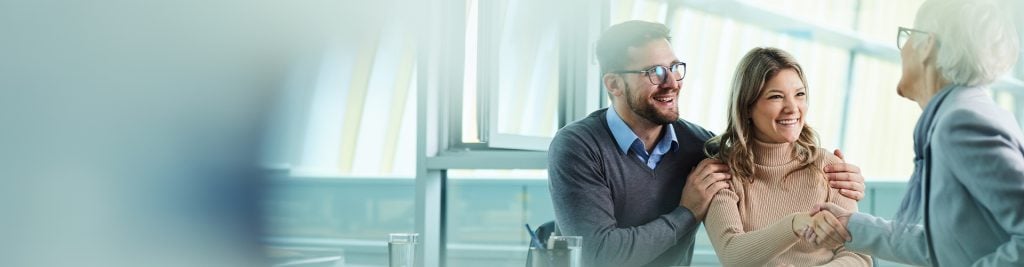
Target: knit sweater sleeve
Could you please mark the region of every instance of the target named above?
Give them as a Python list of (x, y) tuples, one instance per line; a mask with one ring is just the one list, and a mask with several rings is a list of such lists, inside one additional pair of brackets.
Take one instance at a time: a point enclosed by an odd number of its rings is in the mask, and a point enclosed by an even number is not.
[[(792, 230), (792, 223), (795, 213), (785, 216), (774, 223), (758, 230), (748, 232), (744, 231), (743, 222), (745, 218), (741, 217), (738, 207), (739, 198), (735, 191), (728, 189), (722, 189), (712, 200), (705, 222), (705, 226), (710, 240), (721, 263), (725, 266), (763, 266), (773, 259), (793, 246), (799, 240)], [(737, 182), (733, 182), (733, 187), (737, 186)]]

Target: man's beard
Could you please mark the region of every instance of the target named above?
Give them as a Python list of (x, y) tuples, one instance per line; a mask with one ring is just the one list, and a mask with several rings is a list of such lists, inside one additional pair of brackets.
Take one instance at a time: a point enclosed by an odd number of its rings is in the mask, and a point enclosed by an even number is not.
[[(663, 125), (672, 123), (678, 120), (678, 113), (666, 114), (659, 114), (657, 109), (645, 99), (641, 99), (635, 95), (636, 91), (627, 84), (626, 83), (627, 101), (627, 105), (634, 113), (651, 122), (658, 125)], [(678, 101), (678, 96), (673, 100)], [(673, 102), (677, 104), (678, 102)]]

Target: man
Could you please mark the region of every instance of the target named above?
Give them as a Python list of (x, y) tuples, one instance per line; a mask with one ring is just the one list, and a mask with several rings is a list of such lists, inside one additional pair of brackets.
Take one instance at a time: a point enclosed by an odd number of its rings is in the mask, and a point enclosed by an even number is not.
[[(704, 142), (714, 134), (699, 126), (678, 118), (677, 100), (686, 67), (675, 55), (670, 46), (669, 30), (662, 24), (640, 21), (629, 21), (609, 27), (598, 41), (597, 54), (605, 86), (612, 99), (612, 107), (596, 111), (584, 119), (567, 125), (556, 134), (549, 150), (549, 177), (557, 224), (562, 234), (583, 236), (583, 266), (665, 266), (690, 264), (696, 230), (704, 217), (711, 199), (718, 191), (728, 187), (728, 167), (720, 162), (706, 158), (703, 152)], [(863, 180), (856, 166), (844, 163), (825, 167), (833, 186), (841, 189), (841, 193), (855, 199), (863, 198)]]

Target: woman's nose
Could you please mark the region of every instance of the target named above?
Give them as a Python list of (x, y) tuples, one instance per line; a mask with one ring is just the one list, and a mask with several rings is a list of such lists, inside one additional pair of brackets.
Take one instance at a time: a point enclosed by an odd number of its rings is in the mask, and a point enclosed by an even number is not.
[(796, 98), (791, 97), (784, 99), (783, 112), (789, 113), (794, 112), (798, 109), (797, 108), (799, 99), (798, 101)]

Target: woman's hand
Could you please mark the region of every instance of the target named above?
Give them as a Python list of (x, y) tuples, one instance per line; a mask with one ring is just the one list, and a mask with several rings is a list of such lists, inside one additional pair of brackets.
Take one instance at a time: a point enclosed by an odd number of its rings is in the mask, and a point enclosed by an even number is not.
[(837, 249), (852, 238), (847, 228), (848, 222), (852, 212), (844, 209), (833, 203), (824, 203), (816, 205), (810, 214), (813, 214), (811, 226), (804, 230), (802, 237), (807, 241), (817, 246), (832, 249)]
[(804, 213), (798, 213), (792, 220), (792, 230), (794, 234), (799, 237), (804, 237), (807, 229), (810, 229), (813, 225), (813, 220), (812, 216), (810, 212)]

